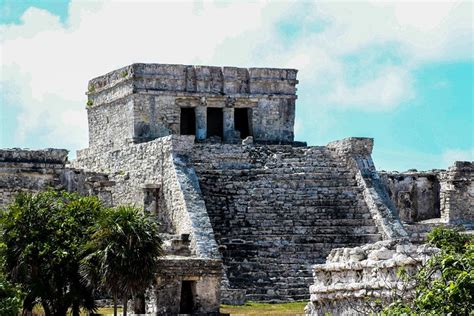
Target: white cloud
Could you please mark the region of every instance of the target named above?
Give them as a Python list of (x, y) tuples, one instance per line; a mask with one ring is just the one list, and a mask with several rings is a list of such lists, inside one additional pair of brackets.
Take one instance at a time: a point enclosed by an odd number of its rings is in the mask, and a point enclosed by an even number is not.
[(447, 167), (446, 168), (453, 165), (455, 161), (474, 161), (474, 148), (470, 148), (472, 149), (448, 149), (443, 152), (442, 157), (443, 164)]
[[(19, 25), (0, 25), (1, 64), (2, 105), (21, 107), (17, 131), (18, 142), (33, 136), (72, 148), (86, 146), (87, 127), (84, 92), (89, 79), (133, 62), (145, 62), (286, 67), (300, 68), (299, 106), (314, 106), (313, 100), (318, 101), (317, 107), (331, 106), (352, 107), (368, 110), (390, 110), (416, 95), (413, 86), (412, 71), (422, 62), (472, 58), (472, 2), (431, 4), (426, 2), (419, 4), (383, 2), (365, 3), (322, 2), (318, 3), (266, 2), (157, 2), (149, 1), (133, 2), (99, 1), (91, 2), (73, 0), (69, 7), (69, 17), (63, 25), (58, 17), (44, 10), (31, 8), (25, 12)], [(278, 32), (277, 24), (283, 21), (295, 24), (299, 29), (295, 36), (285, 36)], [(352, 82), (352, 74), (365, 74)], [(381, 58), (393, 54), (395, 59)], [(347, 57), (358, 56), (355, 61)], [(354, 73), (348, 74), (348, 69), (353, 69)]]

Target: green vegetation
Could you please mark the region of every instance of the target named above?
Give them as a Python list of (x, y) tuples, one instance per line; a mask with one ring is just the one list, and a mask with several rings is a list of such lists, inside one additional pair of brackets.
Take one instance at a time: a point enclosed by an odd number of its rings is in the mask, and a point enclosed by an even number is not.
[(283, 315), (304, 315), (304, 308), (308, 302), (297, 302), (278, 304), (261, 303), (253, 302), (246, 302), (246, 304), (241, 306), (225, 305), (221, 305), (220, 312), (223, 313), (228, 313), (232, 315)]
[(95, 91), (95, 86), (94, 85), (90, 85), (88, 88), (88, 92), (90, 93), (94, 93)]
[(156, 261), (161, 253), (161, 241), (157, 235), (158, 228), (157, 223), (135, 209), (130, 207), (105, 208), (96, 197), (83, 197), (74, 193), (48, 191), (35, 194), (20, 193), (12, 204), (5, 210), (0, 212), (1, 238), (0, 315), (17, 315), (19, 307), (23, 309), (23, 313), (31, 313), (35, 306), (41, 305), (44, 315), (80, 315), (81, 311), (95, 312), (94, 290), (101, 287), (116, 297), (130, 297), (140, 298), (156, 270)]
[(88, 107), (92, 106), (93, 105), (93, 101), (92, 100), (88, 100), (86, 104)]
[(39, 194), (20, 193), (15, 200), (2, 215), (1, 221), (2, 227), (2, 240), (5, 244), (4, 259), (4, 267), (8, 280), (20, 286), (25, 295), (23, 306), (24, 310), (31, 311), (34, 305), (40, 302), (47, 315), (65, 315), (68, 308), (72, 307), (73, 315), (78, 315), (81, 307), (91, 311), (95, 311), (92, 289), (83, 285), (78, 270), (83, 247), (90, 236), (90, 229), (101, 213), (102, 207), (99, 201), (95, 198), (81, 196), (64, 192), (57, 192), (50, 191)]
[(121, 77), (124, 78), (128, 76), (128, 71), (124, 70), (126, 71), (122, 71), (121, 73)]
[(443, 228), (435, 228), (428, 236), (428, 241), (435, 246), (440, 248), (441, 252), (429, 259), (416, 275), (417, 284), (415, 290), (415, 299), (410, 302), (405, 302), (401, 299), (397, 300), (382, 311), (381, 315), (472, 315), (474, 312), (474, 237), (463, 235), (456, 230)]
[(127, 312), (126, 303), (131, 296), (136, 300), (135, 313), (145, 314), (145, 302), (144, 293), (150, 284), (158, 268), (158, 259), (162, 255), (161, 240), (158, 236), (159, 230), (157, 222), (144, 215), (135, 208), (122, 206), (112, 210), (98, 222), (97, 228), (91, 240), (87, 246), (87, 250), (90, 254), (81, 261), (81, 273), (89, 282), (93, 286), (100, 287), (108, 291), (115, 300), (121, 296), (124, 307), (124, 316)]

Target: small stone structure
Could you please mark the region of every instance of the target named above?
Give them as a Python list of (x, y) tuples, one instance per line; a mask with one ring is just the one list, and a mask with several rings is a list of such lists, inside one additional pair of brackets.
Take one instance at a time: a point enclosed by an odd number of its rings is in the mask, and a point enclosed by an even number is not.
[[(424, 263), (439, 250), (427, 245), (414, 245), (402, 240), (389, 240), (353, 248), (340, 248), (332, 250), (325, 264), (314, 265), (314, 283), (310, 288), (310, 300), (305, 309), (306, 315), (366, 315), (370, 313), (369, 298), (378, 298), (385, 306), (399, 298), (409, 301), (413, 296), (414, 280), (409, 278), (415, 275), (420, 265)], [(402, 268), (407, 274), (408, 280), (400, 279), (398, 272)]]
[(323, 264), (333, 248), (358, 246), (383, 240), (407, 239), (413, 233), (398, 218), (420, 220), (437, 215), (448, 223), (472, 223), (472, 163), (458, 163), (448, 171), (431, 176), (422, 174), (410, 175), (410, 180), (402, 180), (400, 175), (377, 173), (371, 157), (373, 140), (369, 138), (349, 138), (329, 143), (325, 146), (310, 146), (294, 140), (294, 129), (297, 71), (292, 69), (249, 68), (150, 64), (133, 64), (91, 80), (88, 87), (89, 148), (78, 150), (76, 160), (67, 165), (66, 150), (33, 151), (17, 150), (0, 150), (0, 202), (4, 206), (18, 190), (36, 191), (49, 187), (97, 195), (111, 205), (132, 204), (158, 217), (166, 253), (148, 303), (149, 311), (163, 313), (218, 313), (220, 302), (241, 303), (246, 299), (275, 302), (307, 299), (314, 264)]

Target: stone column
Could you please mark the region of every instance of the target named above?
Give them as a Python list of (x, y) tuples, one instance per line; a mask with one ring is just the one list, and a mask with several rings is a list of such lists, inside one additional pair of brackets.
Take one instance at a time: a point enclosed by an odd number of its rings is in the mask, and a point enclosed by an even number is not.
[(195, 108), (196, 122), (196, 139), (199, 140), (204, 140), (206, 139), (207, 129), (207, 109), (206, 105), (200, 105)]
[(235, 132), (234, 119), (234, 108), (230, 108), (226, 107), (227, 108), (223, 108), (223, 129), (224, 141), (227, 142), (231, 141), (234, 137)]

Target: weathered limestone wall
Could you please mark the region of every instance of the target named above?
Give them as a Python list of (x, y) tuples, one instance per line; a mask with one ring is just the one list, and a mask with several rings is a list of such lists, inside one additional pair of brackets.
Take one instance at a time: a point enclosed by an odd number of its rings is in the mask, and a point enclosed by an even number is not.
[[(132, 204), (150, 211), (158, 216), (159, 221), (163, 224), (162, 228), (164, 233), (179, 234), (189, 234), (191, 239), (191, 248), (194, 255), (210, 258), (219, 258), (219, 256), (212, 229), (206, 210), (204, 202), (201, 198), (199, 184), (193, 170), (187, 167), (182, 154), (191, 150), (194, 143), (194, 136), (179, 136), (173, 135), (144, 143), (136, 144), (131, 144), (118, 150), (108, 151), (96, 151), (92, 149), (85, 149), (77, 152), (77, 160), (73, 162), (74, 166), (109, 174), (111, 179), (116, 183), (112, 190), (113, 199), (115, 204)], [(147, 193), (152, 190), (152, 204), (148, 204)]]
[[(272, 142), (292, 142), (294, 137), (295, 102), (296, 98), (296, 69), (245, 68), (151, 64), (133, 64), (89, 81), (88, 98), (88, 108), (90, 136), (90, 147), (105, 147), (121, 145), (130, 141), (141, 142), (172, 134), (180, 134), (181, 108), (194, 108), (196, 117), (196, 138), (203, 141), (207, 136), (207, 108), (223, 108), (223, 141), (228, 142), (239, 141), (240, 137), (234, 126), (234, 109), (247, 108), (250, 112), (250, 129), (255, 141)], [(124, 127), (120, 130), (115, 127)]]
[[(409, 278), (414, 275), (421, 264), (425, 262), (439, 250), (426, 245), (416, 246), (400, 240), (389, 240), (353, 248), (341, 248), (332, 250), (325, 264), (318, 264), (314, 266), (314, 283), (310, 288), (310, 300), (305, 309), (306, 315), (366, 315), (371, 312), (367, 299), (380, 299), (385, 305), (399, 297), (409, 301), (413, 295), (414, 280)], [(399, 279), (397, 273), (400, 268), (404, 269), (409, 277), (407, 281)]]
[(355, 169), (350, 168), (344, 160), (325, 147), (296, 147), (288, 145), (264, 145), (246, 146), (227, 144), (196, 144), (189, 153), (190, 161), (195, 168), (215, 235), (221, 251), (230, 286), (237, 289), (245, 289), (249, 300), (284, 301), (306, 298), (311, 276), (310, 263), (323, 263), (327, 254), (335, 247), (352, 246), (380, 240), (381, 236), (364, 199), (362, 190), (355, 179)]
[(0, 152), (0, 209), (12, 202), (18, 192), (37, 192), (51, 188), (59, 190), (67, 190), (71, 192), (76, 192), (82, 195), (93, 195), (97, 196), (108, 205), (112, 205), (112, 196), (110, 191), (114, 184), (108, 179), (107, 175), (70, 168), (66, 167), (68, 150), (60, 149), (32, 150), (14, 149), (2, 149)]
[(445, 172), (441, 174), (440, 202), (441, 206), (441, 216), (443, 221), (450, 224), (466, 224), (469, 226), (474, 226), (474, 162), (462, 162), (458, 161)]
[(99, 106), (87, 106), (89, 134), (89, 147), (99, 150), (110, 150), (114, 148), (117, 149), (133, 141), (134, 127), (134, 118), (133, 114), (134, 100), (134, 96), (124, 96), (126, 97)]
[(378, 175), (371, 157), (373, 146), (373, 139), (369, 138), (347, 138), (342, 140), (331, 142), (327, 146), (333, 153), (333, 154), (346, 162), (351, 170), (355, 173), (355, 178), (359, 187), (362, 188), (362, 194), (372, 216), (377, 226), (385, 239), (390, 239), (403, 238), (408, 236), (399, 219), (396, 208), (390, 199), (386, 190)]
[(393, 172), (379, 172), (380, 177), (387, 190), (390, 197), (398, 210), (400, 218), (403, 222), (411, 223), (440, 217), (440, 184), (439, 177), (440, 171), (433, 170), (425, 172), (405, 172), (401, 173)]

